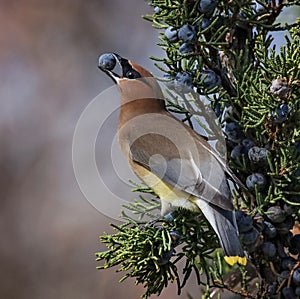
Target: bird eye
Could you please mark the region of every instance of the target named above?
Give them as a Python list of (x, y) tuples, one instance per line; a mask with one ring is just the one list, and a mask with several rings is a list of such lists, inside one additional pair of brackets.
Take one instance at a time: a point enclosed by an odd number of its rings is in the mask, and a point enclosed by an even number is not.
[(134, 70), (131, 70), (127, 72), (125, 77), (129, 79), (134, 79), (141, 78), (141, 76), (138, 72)]

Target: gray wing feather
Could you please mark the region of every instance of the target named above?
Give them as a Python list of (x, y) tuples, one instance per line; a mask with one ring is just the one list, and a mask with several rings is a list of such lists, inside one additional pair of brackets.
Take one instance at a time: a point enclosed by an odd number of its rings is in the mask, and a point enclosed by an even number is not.
[(130, 153), (132, 160), (142, 165), (155, 174), (165, 182), (176, 188), (186, 192), (225, 209), (232, 210), (233, 206), (230, 197), (230, 193), (224, 171), (219, 163), (215, 160), (213, 156), (208, 156), (213, 160), (209, 161), (201, 161), (201, 165), (198, 166), (190, 156), (190, 159), (182, 158), (168, 158), (156, 147), (151, 147), (154, 153), (151, 153), (140, 146), (136, 146), (133, 144), (130, 148)]

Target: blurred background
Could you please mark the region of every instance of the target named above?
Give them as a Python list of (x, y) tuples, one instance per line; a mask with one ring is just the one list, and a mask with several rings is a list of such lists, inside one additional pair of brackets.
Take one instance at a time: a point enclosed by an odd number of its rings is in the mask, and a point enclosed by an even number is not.
[[(97, 58), (100, 53), (115, 51), (126, 57), (134, 58), (137, 62), (153, 69), (152, 64), (148, 57), (160, 49), (155, 46), (157, 33), (151, 28), (151, 24), (142, 19), (141, 15), (152, 11), (145, 1), (137, 0), (126, 1), (118, 0), (61, 0), (41, 1), (37, 0), (11, 1), (1, 0), (0, 5), (0, 82), (0, 97), (1, 101), (0, 114), (0, 190), (1, 194), (0, 227), (1, 234), (0, 249), (0, 298), (121, 298), (139, 298), (143, 291), (135, 286), (132, 280), (121, 284), (117, 283), (121, 277), (112, 270), (97, 271), (94, 253), (105, 247), (99, 245), (98, 236), (105, 231), (111, 231), (109, 224), (112, 220), (98, 212), (83, 196), (77, 184), (72, 167), (72, 140), (75, 126), (82, 112), (88, 103), (103, 90), (112, 85), (112, 81), (97, 69)], [(102, 105), (110, 105), (109, 101)]]
[[(147, 58), (151, 55), (162, 56), (160, 49), (155, 45), (157, 41), (157, 33), (150, 24), (142, 19), (141, 15), (152, 11), (145, 1), (137, 0), (126, 1), (118, 0), (61, 0), (41, 1), (35, 0), (11, 1), (1, 0), (0, 5), (0, 81), (0, 139), (0, 191), (1, 195), (0, 224), (1, 237), (0, 248), (0, 298), (20, 298), (74, 298), (139, 298), (142, 293), (141, 288), (134, 286), (133, 279), (119, 284), (120, 275), (113, 270), (97, 271), (94, 253), (105, 248), (99, 244), (98, 238), (104, 231), (111, 232), (109, 225), (112, 220), (98, 212), (85, 198), (80, 191), (73, 172), (72, 161), (72, 138), (77, 121), (87, 104), (102, 91), (111, 86), (112, 81), (97, 69), (97, 58), (100, 53), (115, 51), (125, 57), (131, 58), (155, 72), (153, 63)], [(175, 285), (163, 293), (161, 298), (172, 298), (176, 295)], [(100, 160), (109, 158), (99, 156)], [(102, 105), (111, 105), (108, 101)], [(181, 298), (186, 298), (185, 292)]]

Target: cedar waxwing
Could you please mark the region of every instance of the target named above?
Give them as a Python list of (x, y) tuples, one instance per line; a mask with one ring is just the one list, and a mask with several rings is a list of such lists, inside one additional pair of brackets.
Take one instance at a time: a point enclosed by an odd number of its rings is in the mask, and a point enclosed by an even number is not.
[[(161, 212), (163, 216), (179, 207), (202, 212), (216, 233), (224, 253), (226, 262), (231, 265), (238, 263), (245, 266), (247, 261), (239, 240), (238, 233), (229, 186), (225, 175), (225, 171), (233, 176), (222, 159), (218, 156), (205, 139), (166, 110), (164, 98), (161, 89), (156, 80), (147, 70), (131, 61), (123, 58), (116, 54), (104, 54), (110, 56), (111, 61), (106, 61), (100, 57), (99, 68), (111, 77), (118, 87), (120, 94), (121, 102), (118, 129), (118, 135), (120, 146), (135, 174), (157, 194), (161, 201)], [(120, 65), (122, 75), (113, 72), (116, 62)]]

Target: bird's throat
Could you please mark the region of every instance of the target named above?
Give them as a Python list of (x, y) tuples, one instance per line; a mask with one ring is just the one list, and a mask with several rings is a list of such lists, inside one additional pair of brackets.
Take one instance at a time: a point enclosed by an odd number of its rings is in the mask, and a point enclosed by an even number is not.
[(151, 98), (152, 99), (142, 99), (127, 101), (121, 101), (120, 113), (119, 120), (119, 127), (121, 127), (129, 121), (136, 117), (144, 115), (151, 113), (163, 113), (166, 111), (165, 104), (164, 100), (155, 99)]

